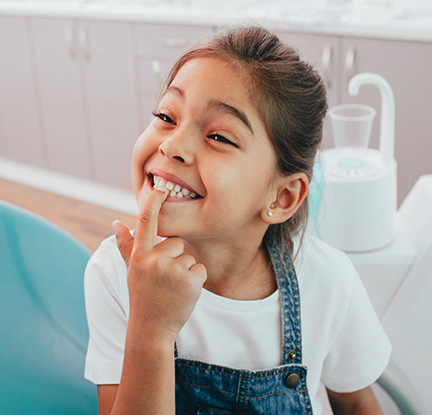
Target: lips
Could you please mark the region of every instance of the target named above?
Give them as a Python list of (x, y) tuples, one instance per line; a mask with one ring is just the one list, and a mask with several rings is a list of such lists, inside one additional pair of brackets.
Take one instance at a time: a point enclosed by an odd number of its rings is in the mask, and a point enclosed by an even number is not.
[(152, 187), (164, 191), (168, 190), (170, 197), (181, 199), (183, 198), (188, 199), (198, 199), (202, 197), (185, 183), (179, 179), (174, 176), (162, 173), (163, 176), (155, 172), (153, 172), (148, 175), (151, 182)]

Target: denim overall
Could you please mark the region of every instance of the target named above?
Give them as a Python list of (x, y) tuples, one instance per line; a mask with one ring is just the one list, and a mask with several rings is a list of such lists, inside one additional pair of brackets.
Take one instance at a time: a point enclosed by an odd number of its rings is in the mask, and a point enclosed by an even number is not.
[(268, 247), (278, 285), (281, 308), (282, 346), (282, 365), (271, 369), (255, 371), (237, 369), (215, 365), (199, 361), (178, 358), (177, 347), (175, 351), (176, 403), (176, 415), (204, 414), (209, 415), (224, 414), (231, 415), (238, 414), (251, 415), (255, 414), (268, 415), (292, 414), (307, 415), (313, 413), (306, 383), (307, 368), (302, 365), (302, 351), (300, 301), (298, 283), (294, 267), (290, 267), (291, 260), (287, 249), (281, 257), (278, 246), (271, 244)]

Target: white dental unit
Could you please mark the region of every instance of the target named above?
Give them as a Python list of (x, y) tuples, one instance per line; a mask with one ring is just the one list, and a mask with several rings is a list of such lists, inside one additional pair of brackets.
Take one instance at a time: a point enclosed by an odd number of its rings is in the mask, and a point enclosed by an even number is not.
[(432, 302), (432, 174), (420, 177), (398, 210), (396, 206), (396, 162), (394, 158), (394, 100), (390, 85), (380, 76), (370, 73), (356, 75), (349, 83), (349, 94), (356, 95), (363, 84), (372, 84), (378, 87), (381, 93), (382, 105), (380, 148), (376, 150), (368, 148), (370, 128), (375, 110), (362, 106), (341, 106), (330, 109), (335, 136), (336, 148), (324, 151), (321, 156), (324, 182), (322, 203), (318, 220), (318, 233), (323, 240), (348, 253), (360, 275), (393, 346), (391, 362), (379, 382), (392, 399), (377, 386), (376, 390), (386, 415), (424, 415), (432, 413)]

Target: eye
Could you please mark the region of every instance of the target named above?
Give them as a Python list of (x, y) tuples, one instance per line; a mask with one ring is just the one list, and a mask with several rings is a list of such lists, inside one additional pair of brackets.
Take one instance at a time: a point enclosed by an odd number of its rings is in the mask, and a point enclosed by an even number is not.
[(212, 140), (223, 143), (229, 144), (237, 148), (239, 147), (234, 143), (228, 139), (223, 136), (219, 134), (212, 134), (207, 137), (210, 138)]
[(164, 122), (169, 123), (173, 125), (176, 125), (175, 121), (174, 121), (167, 115), (161, 112), (153, 111), (152, 113), (154, 117), (158, 118)]

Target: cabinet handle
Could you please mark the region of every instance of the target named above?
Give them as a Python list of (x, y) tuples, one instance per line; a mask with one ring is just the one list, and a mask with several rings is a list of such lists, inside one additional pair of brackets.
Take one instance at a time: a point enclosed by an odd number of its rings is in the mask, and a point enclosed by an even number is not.
[(355, 60), (356, 56), (354, 47), (350, 46), (347, 50), (345, 60), (345, 71), (347, 82), (348, 83), (350, 79), (354, 76), (354, 72)]
[(181, 37), (179, 38), (165, 38), (161, 40), (161, 45), (165, 47), (172, 48), (186, 47), (189, 43), (187, 38)]
[(332, 49), (332, 46), (329, 44), (325, 44), (323, 49), (322, 58), (322, 65), (323, 69), (324, 81), (327, 86), (328, 90), (332, 88), (331, 77), (330, 73), (331, 71)]
[(85, 26), (81, 26), (79, 33), (79, 42), (82, 56), (84, 56), (85, 60), (89, 60), (90, 58), (89, 48), (88, 33), (88, 28)]
[(163, 89), (163, 82), (161, 74), (161, 66), (159, 61), (157, 60), (153, 60), (152, 63), (152, 69), (154, 74), (156, 78), (157, 85), (160, 92), (162, 95)]
[(75, 38), (74, 34), (75, 30), (74, 23), (71, 23), (66, 27), (65, 32), (65, 40), (66, 46), (69, 52), (69, 57), (70, 55), (71, 59), (75, 59), (76, 57), (76, 51)]

